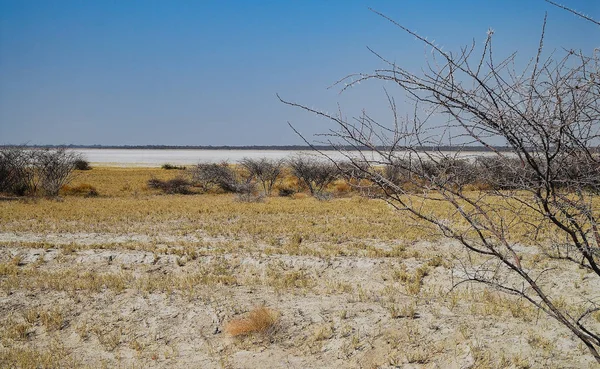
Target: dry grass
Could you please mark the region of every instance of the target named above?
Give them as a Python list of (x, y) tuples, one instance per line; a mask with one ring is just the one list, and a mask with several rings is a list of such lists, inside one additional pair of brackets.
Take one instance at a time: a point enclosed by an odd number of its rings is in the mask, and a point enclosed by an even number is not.
[(146, 186), (149, 178), (153, 177), (163, 180), (169, 179), (173, 177), (173, 172), (166, 171), (159, 168), (128, 168), (106, 167), (95, 167), (91, 170), (87, 171), (78, 171), (75, 179), (72, 184), (73, 188), (81, 184), (88, 184), (96, 188), (100, 194), (112, 197), (127, 197), (137, 193), (138, 194), (148, 193), (152, 192)]
[[(160, 191), (147, 188), (148, 178), (168, 179), (174, 177), (171, 172), (155, 168), (118, 168), (102, 167), (79, 173), (70, 190), (79, 193), (94, 188), (100, 194), (101, 198), (83, 198), (79, 196), (67, 196), (64, 202), (41, 199), (30, 201), (6, 201), (0, 209), (0, 232), (52, 232), (73, 233), (80, 232), (127, 233), (134, 229), (141, 233), (152, 236), (163, 234), (188, 234), (200, 228), (208, 235), (230, 237), (248, 236), (263, 240), (275, 237), (288, 237), (298, 234), (309, 241), (330, 242), (334, 244), (355, 239), (402, 240), (408, 241), (435, 240), (441, 238), (432, 227), (409, 218), (407, 214), (398, 214), (382, 201), (364, 199), (357, 196), (350, 198), (339, 198), (332, 201), (322, 202), (309, 197), (304, 193), (295, 194), (292, 198), (271, 197), (260, 203), (235, 202), (235, 196), (209, 194), (192, 196), (170, 195), (161, 195)], [(458, 217), (454, 209), (438, 202), (425, 203), (424, 211), (431, 211), (437, 217), (451, 221), (468, 229), (468, 225)], [(525, 222), (515, 220), (513, 225), (515, 241), (524, 241), (533, 233)], [(334, 183), (330, 191), (347, 194), (347, 189), (342, 183)], [(284, 178), (281, 185), (287, 185), (292, 179)], [(490, 206), (500, 199), (489, 198)], [(496, 212), (492, 216), (502, 216), (502, 212)]]
[[(62, 202), (42, 199), (34, 203), (16, 201), (4, 203), (0, 210), (0, 232), (39, 232), (74, 233), (85, 232), (129, 234), (132, 230), (149, 236), (194, 234), (200, 228), (208, 236), (222, 236), (234, 239), (241, 236), (248, 236), (263, 240), (300, 235), (308, 241), (317, 241), (337, 243), (347, 241), (359, 236), (364, 239), (424, 239), (428, 233), (413, 227), (400, 217), (392, 216), (393, 212), (383, 202), (375, 201), (364, 202), (353, 199), (339, 199), (323, 203), (311, 198), (299, 200), (275, 197), (261, 203), (247, 203), (234, 201), (234, 195), (202, 195), (194, 196), (172, 195), (146, 195), (142, 197), (108, 197), (92, 198), (68, 197)], [(107, 194), (99, 188), (101, 195)]]
[(60, 194), (64, 196), (87, 196), (91, 197), (99, 195), (95, 187), (88, 183), (79, 183), (75, 185), (65, 185), (60, 189)]
[(50, 368), (73, 367), (82, 365), (71, 361), (64, 360), (69, 354), (61, 347), (58, 348), (54, 347), (46, 350), (38, 350), (31, 348), (15, 348), (7, 350), (0, 350), (0, 367), (5, 368), (15, 368), (27, 369)]
[[(154, 168), (100, 168), (79, 173), (77, 180), (87, 185), (74, 184), (72, 188), (97, 187), (103, 198), (85, 198), (70, 196), (61, 202), (43, 199), (32, 201), (7, 201), (0, 208), (0, 232), (24, 232), (58, 234), (98, 233), (103, 234), (132, 234), (132, 238), (120, 241), (76, 242), (61, 245), (62, 252), (72, 254), (85, 249), (117, 249), (140, 250), (161, 254), (177, 255), (180, 268), (200, 256), (235, 253), (242, 249), (246, 252), (264, 252), (269, 255), (286, 255), (327, 257), (350, 256), (370, 257), (421, 258), (418, 250), (407, 250), (405, 245), (417, 241), (439, 239), (430, 227), (413, 222), (403, 214), (395, 213), (385, 202), (356, 197), (320, 202), (312, 198), (295, 199), (272, 197), (263, 203), (242, 203), (234, 201), (234, 196), (209, 194), (193, 196), (161, 195), (145, 186), (149, 177), (166, 178), (173, 175), (166, 171)], [(273, 281), (267, 283), (279, 288), (306, 287), (312, 284), (308, 273), (282, 272), (267, 276)], [(402, 269), (392, 278), (401, 281), (409, 295), (420, 294), (423, 279), (429, 270), (424, 266), (410, 273)], [(77, 277), (86, 282), (84, 289), (100, 290), (105, 287), (122, 290), (130, 278), (107, 278), (113, 274), (95, 276), (81, 275)], [(0, 276), (7, 276), (0, 283), (7, 291), (21, 284), (16, 277), (19, 261), (17, 256), (10, 262), (0, 263)], [(8, 246), (39, 248), (47, 249), (58, 245), (44, 240), (36, 241), (9, 241)], [(452, 210), (437, 204), (430, 209), (451, 220), (455, 215)], [(427, 262), (430, 267), (437, 267), (447, 263), (439, 255)], [(225, 284), (236, 284), (231, 275), (217, 273)], [(519, 232), (528, 233), (524, 222), (515, 224)], [(526, 263), (540, 264), (533, 258), (522, 261)], [(207, 235), (220, 241), (206, 242)], [(22, 270), (18, 274), (21, 279), (28, 271)], [(282, 184), (286, 185), (292, 180), (286, 177)]]
[(273, 333), (279, 320), (279, 314), (275, 311), (263, 306), (255, 308), (247, 314), (247, 316), (242, 318), (234, 319), (225, 324), (225, 332), (234, 337), (255, 334), (269, 335)]

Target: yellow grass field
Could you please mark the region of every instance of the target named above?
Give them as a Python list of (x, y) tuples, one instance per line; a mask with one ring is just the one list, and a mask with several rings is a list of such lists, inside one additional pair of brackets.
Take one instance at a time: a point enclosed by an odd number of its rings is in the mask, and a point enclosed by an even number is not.
[[(478, 285), (465, 284), (450, 291), (465, 254), (463, 248), (380, 200), (362, 198), (338, 182), (329, 189), (339, 196), (324, 202), (307, 196), (283, 197), (273, 196), (256, 203), (241, 202), (231, 194), (166, 195), (145, 185), (150, 178), (169, 179), (183, 173), (176, 170), (99, 167), (79, 173), (59, 199), (0, 200), (0, 367), (183, 368), (537, 368), (594, 367), (594, 359), (567, 330), (525, 302)], [(541, 283), (551, 289), (554, 299), (568, 305), (585, 296), (598, 296), (600, 289), (583, 269), (563, 267), (555, 274), (572, 284), (566, 285), (550, 280)], [(526, 256), (522, 262), (530, 268), (561, 267), (556, 262), (521, 245)], [(458, 222), (450, 208), (430, 205), (432, 212)], [(523, 224), (515, 224), (515, 242), (523, 241), (529, 229)], [(71, 188), (96, 189), (98, 197), (86, 197)]]

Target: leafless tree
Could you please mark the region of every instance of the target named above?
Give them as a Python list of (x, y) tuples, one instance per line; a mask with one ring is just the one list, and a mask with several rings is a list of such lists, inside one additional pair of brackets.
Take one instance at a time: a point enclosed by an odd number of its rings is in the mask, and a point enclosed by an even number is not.
[(288, 164), (292, 171), (293, 175), (297, 177), (300, 181), (306, 185), (312, 195), (317, 197), (321, 196), (325, 188), (334, 181), (338, 177), (339, 173), (338, 167), (329, 162), (326, 162), (313, 157), (312, 158), (305, 155), (296, 155), (288, 160)]
[(281, 160), (270, 160), (266, 158), (255, 159), (247, 158), (243, 158), (240, 165), (248, 171), (251, 177), (255, 178), (259, 181), (266, 196), (270, 196), (274, 185), (281, 176), (284, 162)]
[[(375, 12), (431, 49), (431, 56), (422, 72), (413, 73), (373, 51), (384, 66), (371, 73), (352, 75), (340, 80), (342, 92), (368, 80), (386, 82), (385, 95), (391, 111), (389, 123), (377, 120), (365, 112), (349, 121), (343, 114), (330, 114), (294, 102), (282, 101), (332, 121), (335, 127), (323, 138), (347, 157), (359, 177), (368, 179), (380, 189), (381, 197), (398, 210), (433, 225), (442, 234), (455, 240), (469, 253), (477, 255), (485, 261), (464, 266), (462, 281), (476, 281), (527, 300), (571, 331), (600, 364), (600, 330), (591, 315), (600, 310), (598, 296), (583, 296), (572, 304), (559, 304), (549, 282), (555, 276), (551, 268), (541, 271), (523, 262), (524, 251), (515, 240), (526, 236), (526, 243), (562, 263), (573, 263), (589, 272), (593, 278), (600, 278), (599, 182), (600, 106), (600, 62), (597, 49), (591, 53), (574, 50), (556, 51), (546, 56), (543, 46), (546, 23), (544, 19), (538, 50), (525, 68), (516, 68), (516, 53), (498, 61), (492, 51), (493, 31), (489, 31), (481, 51), (474, 43), (453, 54), (382, 14)], [(463, 172), (478, 167), (484, 168), (492, 188), (486, 191), (467, 191), (464, 185), (469, 176), (482, 174)], [(459, 148), (474, 145), (484, 146), (495, 158), (475, 160), (477, 165), (457, 167), (466, 154)], [(406, 118), (402, 119), (389, 88), (398, 88), (414, 101), (414, 109)], [(439, 147), (450, 142), (455, 145), (456, 151), (425, 150), (424, 147)], [(515, 225), (528, 227), (525, 235), (514, 235)], [(340, 148), (349, 146), (359, 149), (358, 155)], [(399, 176), (410, 179), (411, 187), (403, 186)], [(507, 144), (508, 152), (496, 149), (499, 144)], [(392, 175), (386, 175), (382, 168), (388, 166)]]

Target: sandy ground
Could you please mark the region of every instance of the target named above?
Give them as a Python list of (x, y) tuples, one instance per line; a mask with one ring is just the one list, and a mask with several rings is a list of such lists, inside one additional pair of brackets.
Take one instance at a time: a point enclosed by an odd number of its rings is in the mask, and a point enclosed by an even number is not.
[[(409, 245), (402, 257), (337, 256), (327, 258), (302, 254), (272, 254), (260, 245), (253, 244), (251, 250), (218, 250), (218, 239), (202, 239), (208, 251), (195, 255), (171, 253), (168, 248), (152, 252), (121, 247), (129, 242), (147, 243), (149, 238), (140, 234), (70, 234), (0, 233), (0, 262), (4, 268), (0, 277), (0, 323), (3, 327), (0, 343), (2, 368), (17, 362), (46, 362), (50, 366), (74, 367), (227, 368), (484, 368), (504, 367), (523, 368), (595, 368), (593, 358), (565, 328), (522, 302), (477, 286), (464, 285), (448, 293), (460, 273), (455, 263), (440, 257), (460, 248), (448, 241), (433, 244), (422, 242)], [(226, 322), (264, 304), (280, 315), (275, 328), (267, 334), (233, 337), (223, 331)], [(575, 267), (558, 271), (577, 285), (562, 285), (553, 281), (553, 291), (569, 302), (587, 296), (599, 296), (600, 289), (584, 271)], [(199, 235), (186, 237), (164, 235), (170, 244), (198, 242)], [(420, 267), (427, 267), (427, 273), (419, 282), (410, 279)], [(391, 247), (381, 243), (377, 247)]]

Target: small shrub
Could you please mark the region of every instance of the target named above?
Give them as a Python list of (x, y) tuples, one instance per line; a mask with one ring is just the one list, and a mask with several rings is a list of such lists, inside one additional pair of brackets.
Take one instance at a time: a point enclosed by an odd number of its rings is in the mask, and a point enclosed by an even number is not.
[(161, 189), (161, 188), (163, 184), (165, 182), (154, 177), (152, 177), (152, 178), (148, 180), (147, 185), (149, 188), (154, 189)]
[(184, 170), (187, 168), (184, 166), (178, 166), (168, 163), (166, 163), (162, 165), (161, 168), (167, 170)]
[(92, 168), (87, 160), (83, 159), (78, 159), (74, 161), (74, 168), (77, 170), (91, 170)]
[(312, 195), (319, 194), (330, 184), (338, 178), (340, 173), (337, 167), (329, 162), (325, 162), (306, 156), (299, 155), (290, 159), (288, 163), (293, 175), (306, 186)]
[(239, 192), (239, 185), (241, 182), (233, 169), (225, 162), (220, 164), (200, 163), (193, 170), (192, 174), (194, 182), (204, 191), (208, 191), (215, 188), (218, 188), (225, 192), (235, 193)]
[(94, 197), (98, 197), (100, 195), (99, 192), (98, 193), (96, 189), (92, 189), (83, 197), (89, 198)]
[(151, 178), (147, 184), (149, 188), (158, 189), (162, 190), (165, 194), (188, 194), (192, 193), (190, 190), (191, 182), (181, 177), (177, 177), (172, 179), (164, 181), (156, 178)]
[(258, 191), (254, 182), (247, 182), (245, 183), (241, 183), (237, 185), (237, 191), (236, 189), (237, 195), (236, 200), (242, 202), (261, 202), (265, 200), (266, 194)]
[(292, 188), (288, 187), (284, 187), (279, 189), (279, 196), (284, 197), (290, 197), (296, 193), (296, 190)]
[(249, 173), (250, 177), (256, 179), (261, 185), (266, 196), (270, 196), (273, 188), (275, 184), (281, 176), (284, 164), (282, 160), (271, 160), (266, 158), (256, 159), (244, 158), (239, 164)]
[(240, 318), (229, 321), (225, 326), (225, 332), (232, 336), (243, 336), (253, 334), (261, 334), (268, 335), (273, 333), (277, 325), (279, 318), (279, 314), (276, 312), (263, 306), (254, 309), (244, 318)]
[(163, 191), (167, 193), (188, 194), (190, 193), (189, 186), (190, 188), (191, 184), (188, 180), (178, 177), (173, 179), (166, 181), (163, 186)]

